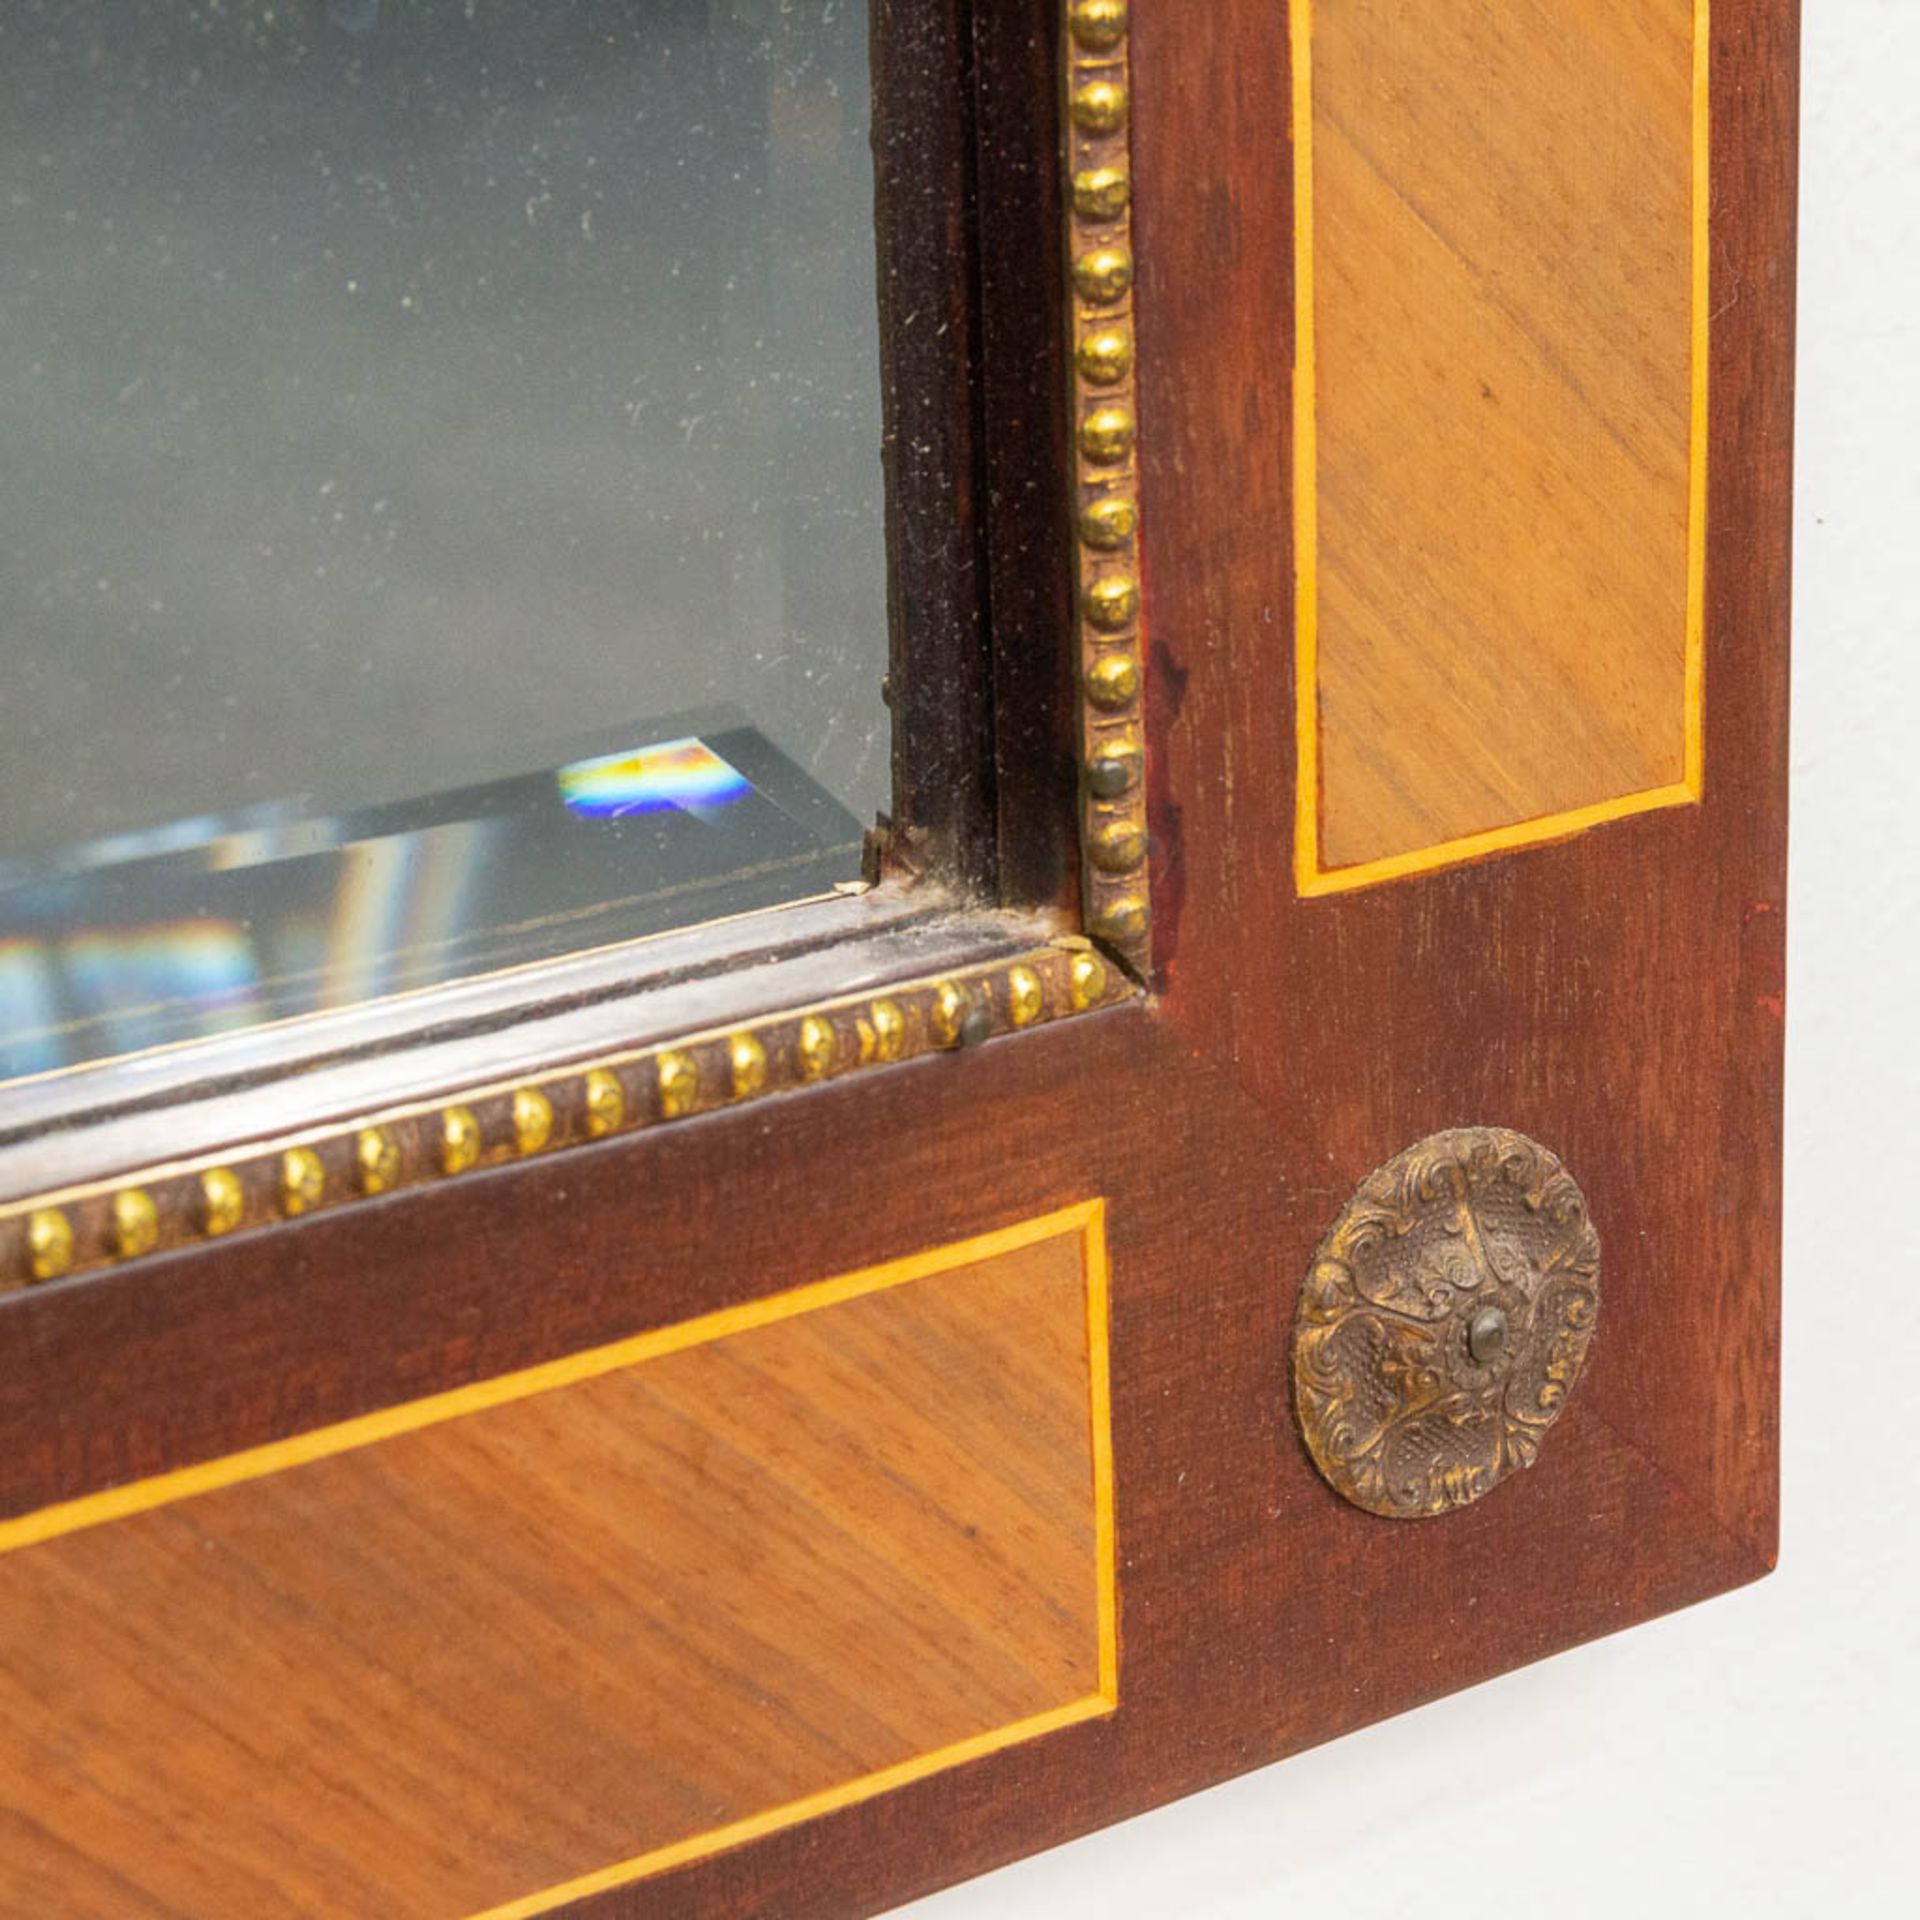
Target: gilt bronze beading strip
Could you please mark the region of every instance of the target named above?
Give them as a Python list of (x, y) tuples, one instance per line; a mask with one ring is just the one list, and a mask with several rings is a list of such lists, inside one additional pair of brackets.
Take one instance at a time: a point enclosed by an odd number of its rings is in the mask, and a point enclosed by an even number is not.
[(1150, 946), (1141, 605), (1137, 552), (1139, 527), (1130, 149), (1129, 0), (1066, 0), (1065, 22), (1067, 214), (1079, 682), (1080, 820), (1084, 905), (1088, 930), (1144, 978)]
[(0, 1211), (0, 1289), (16, 1288), (326, 1211), (386, 1193), (426, 1186), (590, 1141), (737, 1106), (742, 1102), (938, 1052), (960, 1050), (1001, 1035), (1132, 998), (1132, 984), (1083, 940), (1068, 939), (1001, 960), (692, 1035), (521, 1081), (462, 1090), (448, 1099), (385, 1110), (336, 1126), (29, 1200)]

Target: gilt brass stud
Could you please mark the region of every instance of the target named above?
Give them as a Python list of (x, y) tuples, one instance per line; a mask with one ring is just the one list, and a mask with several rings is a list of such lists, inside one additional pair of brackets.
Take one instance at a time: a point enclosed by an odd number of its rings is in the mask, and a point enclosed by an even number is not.
[(1075, 41), (1084, 49), (1094, 52), (1106, 52), (1118, 45), (1126, 34), (1128, 21), (1128, 0), (1075, 0), (1069, 18), (1070, 30)]
[(1087, 768), (1087, 784), (1089, 792), (1096, 799), (1113, 800), (1122, 797), (1133, 787), (1140, 774), (1142, 762), (1138, 748), (1130, 743), (1102, 747)]
[(546, 1095), (535, 1088), (523, 1087), (515, 1091), (512, 1098), (512, 1121), (516, 1150), (524, 1156), (539, 1153), (549, 1143), (553, 1130), (554, 1116), (551, 1104)]
[(589, 1071), (584, 1081), (584, 1099), (588, 1137), (600, 1138), (619, 1130), (624, 1123), (626, 1115), (626, 1098), (624, 1086), (617, 1075), (609, 1069), (597, 1068)]
[(929, 1021), (933, 1036), (938, 1046), (950, 1048), (959, 1044), (962, 1024), (967, 1014), (969, 1004), (967, 996), (957, 984), (951, 981), (940, 981), (934, 989), (930, 1008)]
[(401, 1169), (401, 1158), (397, 1143), (385, 1128), (369, 1127), (360, 1130), (355, 1139), (354, 1158), (357, 1181), (362, 1193), (371, 1196), (388, 1191), (398, 1182)]
[(1009, 970), (1007, 982), (1010, 1021), (1015, 1028), (1024, 1028), (1042, 1017), (1045, 1009), (1043, 984), (1040, 977), (1032, 968), (1025, 965), (1016, 965)]
[(1102, 824), (1088, 836), (1088, 855), (1095, 866), (1108, 873), (1124, 873), (1136, 869), (1146, 857), (1147, 837), (1143, 827), (1130, 819), (1117, 819)]
[(28, 1270), (33, 1281), (45, 1281), (61, 1277), (72, 1267), (74, 1252), (74, 1235), (71, 1223), (64, 1211), (58, 1208), (41, 1208), (31, 1212), (27, 1225), (27, 1248)]
[(1137, 662), (1129, 653), (1117, 652), (1106, 655), (1094, 663), (1085, 676), (1086, 697), (1093, 706), (1108, 711), (1125, 707), (1136, 699), (1140, 690), (1140, 676)]
[(801, 1076), (808, 1081), (818, 1081), (828, 1076), (833, 1070), (837, 1051), (837, 1037), (832, 1023), (822, 1016), (809, 1016), (800, 1023), (796, 1050)]
[(767, 1077), (767, 1058), (761, 1042), (751, 1033), (741, 1032), (732, 1036), (729, 1042), (729, 1061), (732, 1092), (736, 1099), (752, 1098), (764, 1089)]
[(1092, 921), (1092, 931), (1112, 945), (1124, 947), (1133, 945), (1145, 936), (1148, 924), (1146, 902), (1136, 895), (1125, 895), (1103, 902)]
[(655, 1064), (661, 1115), (667, 1119), (680, 1118), (692, 1110), (698, 1095), (698, 1068), (692, 1056), (682, 1051), (670, 1050), (659, 1055)]
[(1489, 1306), (1474, 1315), (1467, 1328), (1467, 1344), (1471, 1360), (1480, 1367), (1491, 1366), (1507, 1353), (1510, 1333), (1510, 1323), (1506, 1312), (1498, 1306)]
[(325, 1197), (325, 1168), (318, 1154), (312, 1148), (298, 1147), (287, 1150), (280, 1159), (280, 1189), (282, 1209), (288, 1217), (298, 1217), (319, 1206)]
[(115, 1194), (112, 1205), (112, 1237), (115, 1254), (122, 1259), (137, 1258), (153, 1250), (159, 1238), (159, 1215), (151, 1195), (139, 1188), (129, 1188)]
[(479, 1163), (482, 1150), (482, 1136), (478, 1119), (469, 1107), (455, 1106), (447, 1109), (441, 1116), (440, 1158), (442, 1170), (450, 1176), (467, 1172)]
[(1113, 81), (1093, 81), (1078, 89), (1071, 99), (1071, 113), (1074, 123), (1084, 132), (1097, 135), (1113, 134), (1125, 125), (1128, 101), (1125, 88)]
[(1083, 611), (1088, 623), (1103, 633), (1116, 633), (1126, 628), (1138, 613), (1139, 595), (1136, 583), (1126, 575), (1109, 575), (1096, 581), (1086, 589), (1083, 601)]
[(245, 1192), (241, 1180), (231, 1169), (219, 1167), (205, 1171), (200, 1179), (203, 1222), (207, 1235), (217, 1237), (232, 1231), (240, 1225), (245, 1212)]
[(1073, 203), (1077, 214), (1083, 221), (1094, 222), (1117, 219), (1128, 208), (1130, 192), (1129, 176), (1123, 168), (1102, 167), (1075, 173), (1072, 184)]
[(1083, 544), (1100, 551), (1111, 551), (1124, 547), (1133, 536), (1136, 526), (1136, 510), (1131, 500), (1121, 496), (1107, 496), (1090, 503), (1081, 516), (1079, 530)]
[(1082, 950), (1075, 953), (1069, 968), (1069, 984), (1071, 1004), (1076, 1011), (1086, 1011), (1104, 1000), (1107, 986), (1107, 968), (1099, 956), (1089, 951)]
[(906, 1035), (905, 1019), (899, 1007), (892, 1000), (883, 998), (873, 1002), (869, 1011), (874, 1038), (874, 1049), (877, 1059), (884, 1063), (899, 1060), (904, 1047)]
[(1076, 350), (1076, 364), (1082, 377), (1093, 385), (1113, 385), (1124, 379), (1131, 369), (1132, 361), (1131, 343), (1126, 332), (1116, 328), (1105, 328), (1082, 337)]
[(1118, 406), (1105, 406), (1095, 410), (1084, 419), (1079, 430), (1079, 444), (1085, 458), (1096, 465), (1115, 465), (1125, 460), (1133, 447), (1136, 430), (1134, 416), (1129, 409)]
[(1132, 261), (1129, 251), (1120, 247), (1101, 247), (1082, 255), (1074, 262), (1073, 277), (1077, 289), (1088, 302), (1097, 305), (1111, 305), (1123, 298), (1132, 284)]

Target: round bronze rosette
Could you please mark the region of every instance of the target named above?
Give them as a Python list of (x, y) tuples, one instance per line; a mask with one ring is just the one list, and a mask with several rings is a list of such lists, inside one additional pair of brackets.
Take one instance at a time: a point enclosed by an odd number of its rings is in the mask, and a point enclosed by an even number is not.
[(1430, 1517), (1477, 1500), (1518, 1467), (1531, 1466), (1581, 1373), (1599, 1310), (1599, 1241), (1580, 1190), (1552, 1152), (1512, 1130), (1474, 1127), (1435, 1134), (1403, 1152), (1365, 1179), (1317, 1250), (1299, 1299), (1294, 1340), (1295, 1401), (1307, 1445), (1321, 1473), (1342, 1496), (1369, 1512), (1392, 1518)]

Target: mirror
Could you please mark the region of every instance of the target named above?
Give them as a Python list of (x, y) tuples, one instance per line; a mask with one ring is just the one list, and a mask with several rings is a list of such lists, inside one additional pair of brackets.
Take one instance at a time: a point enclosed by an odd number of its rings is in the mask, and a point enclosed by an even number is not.
[(816, 892), (858, 875), (860, 829), (887, 800), (886, 647), (867, 11), (860, 0), (19, 0), (0, 12), (0, 602), (8, 664), (0, 742), (0, 1074), (16, 1075), (312, 1011)]

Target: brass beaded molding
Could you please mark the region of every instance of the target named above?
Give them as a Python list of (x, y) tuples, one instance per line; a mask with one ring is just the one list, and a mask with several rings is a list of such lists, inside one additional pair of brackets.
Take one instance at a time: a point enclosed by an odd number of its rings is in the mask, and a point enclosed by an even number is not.
[(462, 1090), (445, 1101), (401, 1107), (217, 1156), (150, 1169), (130, 1178), (57, 1192), (0, 1209), (0, 1290), (11, 1290), (339, 1207), (376, 1195), (434, 1184), (584, 1142), (735, 1106), (744, 1101), (979, 1042), (1130, 999), (1135, 990), (1124, 974), (1080, 938), (1066, 938), (1006, 959), (693, 1035), (518, 1082)]
[(1149, 960), (1148, 848), (1138, 545), (1139, 523), (1129, 136), (1130, 84), (1128, 0), (1065, 0), (1067, 231), (1071, 341), (1081, 769), (1080, 830), (1086, 927), (1143, 978)]

